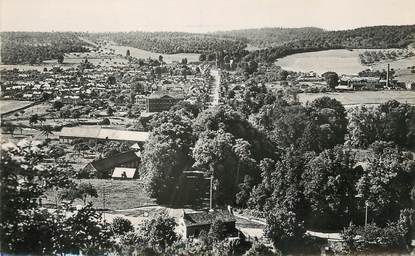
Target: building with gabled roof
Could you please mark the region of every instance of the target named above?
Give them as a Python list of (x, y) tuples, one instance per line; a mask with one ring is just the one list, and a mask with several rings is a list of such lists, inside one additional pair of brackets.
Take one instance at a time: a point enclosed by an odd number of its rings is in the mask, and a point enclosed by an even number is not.
[(140, 164), (140, 157), (136, 152), (132, 151), (128, 151), (126, 152), (120, 153), (104, 158), (92, 161), (85, 166), (82, 171), (86, 173), (96, 173), (98, 178), (108, 178), (113, 174), (116, 167), (131, 168), (135, 170)]
[(152, 94), (146, 98), (146, 111), (149, 112), (158, 112), (167, 111), (173, 106), (184, 99), (184, 97), (180, 95), (164, 94)]
[(180, 224), (183, 231), (183, 237), (187, 238), (191, 237), (195, 237), (199, 236), (200, 232), (203, 231), (208, 232), (212, 224), (215, 220), (219, 220), (223, 223), (225, 228), (225, 232), (230, 235), (235, 234), (236, 230), (237, 231), (235, 226), (236, 220), (234, 216), (230, 211), (221, 209), (216, 209), (208, 211), (190, 211), (183, 210), (183, 214)]

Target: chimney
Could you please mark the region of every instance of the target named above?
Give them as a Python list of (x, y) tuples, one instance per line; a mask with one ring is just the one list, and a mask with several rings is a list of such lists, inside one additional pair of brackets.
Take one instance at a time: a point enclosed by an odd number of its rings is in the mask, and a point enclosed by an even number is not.
[(389, 87), (389, 76), (390, 68), (390, 64), (387, 64), (387, 68), (386, 81), (386, 87)]

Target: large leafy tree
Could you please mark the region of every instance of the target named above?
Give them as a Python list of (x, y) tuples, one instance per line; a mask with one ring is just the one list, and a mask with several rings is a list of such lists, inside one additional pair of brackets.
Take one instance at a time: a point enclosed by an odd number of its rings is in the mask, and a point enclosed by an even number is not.
[(306, 201), (310, 208), (310, 213), (306, 218), (310, 221), (309, 225), (324, 228), (335, 228), (340, 227), (349, 222), (354, 213), (355, 205), (354, 205), (356, 193), (355, 185), (359, 177), (361, 169), (355, 167), (356, 163), (352, 152), (341, 146), (334, 147), (336, 148), (326, 150), (322, 152), (308, 163), (303, 174), (304, 186), (304, 196)]
[(160, 248), (163, 252), (166, 247), (171, 245), (178, 240), (177, 235), (174, 230), (177, 225), (174, 218), (170, 217), (165, 214), (161, 214), (145, 222), (140, 228), (139, 232), (148, 244), (156, 248)]
[(361, 197), (359, 205), (363, 208), (366, 201), (370, 212), (370, 219), (382, 224), (391, 219), (396, 219), (399, 215), (399, 209), (410, 208), (413, 202), (410, 197), (412, 187), (415, 176), (415, 162), (404, 155), (396, 148), (385, 148), (382, 153), (371, 158), (368, 163), (367, 168), (356, 184), (356, 188)]
[(299, 246), (302, 241), (303, 237), (305, 233), (304, 223), (298, 217), (295, 212), (288, 209), (284, 207), (278, 205), (271, 211), (270, 211), (266, 218), (267, 222), (267, 225), (264, 231), (266, 237), (268, 237), (273, 242), (274, 246), (284, 252)]
[(364, 106), (353, 108), (349, 111), (349, 121), (347, 126), (348, 134), (348, 142), (351, 146), (364, 148), (368, 146), (372, 143), (379, 138), (380, 130), (379, 132), (380, 120), (380, 113), (376, 110), (372, 108)]
[(184, 120), (179, 116), (174, 113), (164, 111), (161, 115), (152, 121), (152, 131), (149, 139), (145, 145), (143, 156), (143, 163), (142, 167), (145, 174), (147, 189), (151, 196), (155, 197), (161, 202), (173, 202), (179, 197), (177, 188), (183, 172), (191, 167), (193, 161), (191, 157), (190, 148), (194, 144), (194, 139), (191, 127), (188, 121)]

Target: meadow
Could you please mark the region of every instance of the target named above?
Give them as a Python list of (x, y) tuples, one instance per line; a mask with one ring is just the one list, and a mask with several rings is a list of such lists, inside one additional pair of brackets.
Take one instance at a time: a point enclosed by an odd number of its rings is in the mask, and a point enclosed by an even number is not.
[[(98, 198), (88, 197), (87, 201), (91, 201), (96, 208), (104, 208), (104, 197), (105, 199), (105, 209), (116, 210), (120, 210), (131, 209), (144, 206), (155, 205), (155, 200), (147, 196), (144, 190), (144, 183), (139, 180), (119, 180), (97, 179), (80, 179), (74, 181), (77, 183), (91, 183), (98, 193)], [(46, 192), (46, 199), (43, 203), (54, 204), (56, 201), (57, 191), (52, 190)], [(75, 204), (82, 204), (82, 201), (76, 199)]]
[(32, 103), (31, 101), (26, 101), (8, 100), (0, 100), (0, 112), (3, 113), (19, 109), (28, 105)]
[(129, 50), (132, 57), (140, 58), (145, 59), (149, 58), (158, 59), (161, 54), (163, 58), (163, 59), (166, 63), (179, 62), (184, 58), (187, 58), (188, 62), (195, 62), (199, 61), (199, 54), (191, 53), (166, 54), (157, 53), (144, 50), (132, 47), (122, 46), (112, 44), (107, 47), (114, 50), (115, 50), (115, 54), (118, 54), (125, 55), (128, 49)]
[(415, 57), (406, 58), (393, 61), (383, 62), (376, 63), (370, 66), (364, 65), (360, 62), (359, 54), (367, 50), (368, 49), (357, 49), (351, 50), (339, 49), (337, 50), (331, 50), (312, 52), (293, 54), (277, 60), (275, 64), (283, 69), (291, 71), (304, 72), (314, 71), (321, 74), (328, 71), (333, 71), (339, 74), (355, 75), (359, 72), (370, 68), (376, 70), (382, 70), (387, 68), (387, 63), (389, 63), (393, 69), (397, 70), (406, 68), (415, 65)]

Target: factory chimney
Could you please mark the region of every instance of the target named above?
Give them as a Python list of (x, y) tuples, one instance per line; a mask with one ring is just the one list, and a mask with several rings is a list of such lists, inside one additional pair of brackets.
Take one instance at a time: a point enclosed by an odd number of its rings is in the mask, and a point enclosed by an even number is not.
[(390, 64), (387, 64), (387, 68), (386, 81), (386, 87), (389, 87), (389, 81), (390, 77), (389, 79), (390, 68)]

